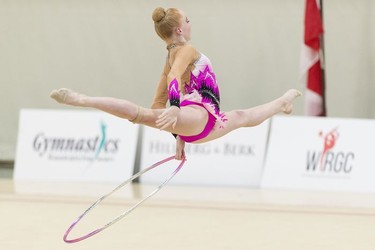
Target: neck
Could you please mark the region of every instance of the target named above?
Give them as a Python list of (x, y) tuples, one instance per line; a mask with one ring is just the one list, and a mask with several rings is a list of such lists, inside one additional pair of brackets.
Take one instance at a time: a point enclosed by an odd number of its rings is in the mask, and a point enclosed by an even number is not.
[(174, 47), (185, 45), (187, 41), (185, 39), (183, 36), (174, 36), (170, 37), (171, 38), (165, 40), (166, 44), (167, 44), (167, 48), (168, 50), (172, 48), (176, 48)]
[(167, 43), (167, 48), (166, 46), (167, 50), (168, 50), (172, 49), (176, 47), (185, 45), (187, 43), (185, 42), (170, 42), (172, 43)]

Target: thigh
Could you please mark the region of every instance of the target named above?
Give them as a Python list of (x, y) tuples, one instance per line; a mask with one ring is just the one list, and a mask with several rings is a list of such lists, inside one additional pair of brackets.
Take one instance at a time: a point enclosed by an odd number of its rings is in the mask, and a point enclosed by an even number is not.
[(243, 113), (243, 111), (239, 110), (235, 110), (233, 111), (225, 112), (225, 116), (227, 120), (227, 121), (224, 122), (224, 126), (220, 128), (219, 126), (215, 126), (211, 133), (206, 137), (193, 143), (202, 143), (211, 141), (219, 138), (238, 128), (242, 127)]
[[(166, 131), (177, 134), (188, 136), (199, 134), (204, 128), (208, 120), (208, 115), (207, 111), (203, 108), (198, 106), (193, 105), (191, 106), (187, 106), (181, 107), (179, 117), (178, 115), (177, 123), (174, 129), (170, 127), (164, 130)], [(165, 109), (144, 109), (143, 112), (144, 112), (141, 124), (158, 129), (155, 124), (157, 119), (162, 113)]]

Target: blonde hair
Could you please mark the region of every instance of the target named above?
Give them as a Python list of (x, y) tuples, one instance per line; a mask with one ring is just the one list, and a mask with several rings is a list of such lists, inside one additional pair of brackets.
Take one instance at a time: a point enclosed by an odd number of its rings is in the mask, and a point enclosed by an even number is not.
[(170, 8), (166, 10), (162, 7), (158, 7), (153, 11), (152, 16), (156, 33), (164, 40), (172, 36), (174, 28), (178, 27), (180, 25), (180, 21), (182, 16), (179, 10), (175, 8)]

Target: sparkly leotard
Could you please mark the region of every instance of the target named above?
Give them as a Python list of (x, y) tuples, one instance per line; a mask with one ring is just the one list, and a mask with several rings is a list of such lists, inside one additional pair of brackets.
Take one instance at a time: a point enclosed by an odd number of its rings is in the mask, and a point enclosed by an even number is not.
[[(179, 135), (181, 139), (187, 142), (193, 142), (204, 138), (213, 130), (215, 126), (223, 127), (223, 124), (226, 120), (224, 114), (220, 112), (220, 93), (215, 74), (214, 74), (211, 63), (208, 57), (201, 53), (198, 59), (194, 63), (193, 69), (190, 73), (190, 84), (184, 84), (184, 89), (186, 94), (182, 97), (180, 106), (197, 105), (206, 109), (209, 115), (208, 120), (204, 129), (200, 134), (191, 136), (185, 136)], [(180, 99), (177, 82), (173, 83), (172, 81), (169, 87), (169, 100), (171, 104), (175, 103), (179, 103)]]

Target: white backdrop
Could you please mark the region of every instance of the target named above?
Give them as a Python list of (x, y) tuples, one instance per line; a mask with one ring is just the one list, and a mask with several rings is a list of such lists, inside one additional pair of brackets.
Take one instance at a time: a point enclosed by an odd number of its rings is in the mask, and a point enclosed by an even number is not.
[(272, 121), (269, 143), (264, 172), (261, 186), (267, 188), (307, 189), (331, 191), (344, 191), (375, 192), (375, 184), (374, 180), (375, 172), (375, 160), (374, 156), (375, 140), (375, 120), (353, 119), (337, 119), (297, 117), (288, 117), (276, 116)]
[(119, 183), (130, 177), (133, 173), (139, 126), (101, 112), (86, 111), (42, 110), (23, 110), (20, 114), (20, 127), (18, 135), (17, 154), (15, 165), (14, 179), (18, 180), (45, 181), (81, 181), (112, 182)]
[[(253, 106), (273, 99), (290, 87), (303, 88), (299, 80), (299, 69), (300, 49), (302, 41), (304, 0), (269, 0), (201, 1), (159, 0), (153, 1), (139, 0), (135, 1), (101, 0), (84, 1), (64, 0), (38, 0), (22, 1), (0, 0), (0, 160), (14, 160), (18, 115), (20, 108), (62, 108), (48, 98), (51, 89), (64, 86), (93, 95), (106, 95), (129, 99), (145, 106), (150, 105), (155, 85), (158, 80), (166, 54), (165, 46), (155, 34), (151, 17), (152, 10), (158, 6), (183, 8), (190, 18), (193, 26), (193, 44), (211, 58), (221, 87), (223, 110)], [(327, 89), (328, 115), (341, 117), (375, 118), (374, 60), (375, 54), (375, 1), (361, 0), (326, 0), (324, 4), (324, 16), (326, 35)], [(301, 114), (303, 105), (301, 98), (296, 104), (296, 114)]]
[[(228, 134), (223, 137), (211, 142), (200, 144), (187, 144), (185, 149), (186, 153), (187, 161), (180, 171), (171, 182), (176, 184), (195, 185), (234, 186), (259, 187), (261, 177), (269, 127), (269, 120), (256, 127), (239, 129)], [(175, 140), (171, 134), (154, 129), (145, 127), (143, 131), (143, 136), (141, 160), (141, 169), (144, 169), (161, 160), (175, 154)], [(158, 167), (152, 172), (141, 177), (141, 182), (147, 184), (161, 184), (173, 171), (178, 166), (178, 162), (176, 161)]]
[[(276, 116), (255, 127), (238, 129), (214, 141), (201, 144), (187, 144), (185, 148), (187, 159), (186, 164), (171, 182), (176, 184), (195, 185), (231, 186), (298, 189), (308, 189), (330, 191), (375, 192), (375, 184), (373, 180), (375, 175), (375, 160), (373, 152), (375, 145), (375, 119), (347, 119), (292, 116)], [(132, 173), (142, 170), (163, 159), (175, 155), (175, 138), (169, 133), (146, 127), (138, 132), (139, 126), (101, 112), (49, 110), (22, 110), (20, 117), (20, 125), (14, 178), (18, 180), (47, 181), (72, 181), (121, 182), (130, 177)], [(140, 182), (146, 184), (160, 184), (169, 177), (180, 163), (175, 160), (159, 166), (142, 176)], [(136, 157), (140, 157), (140, 162), (135, 162)], [(135, 156), (137, 148), (139, 155)]]

